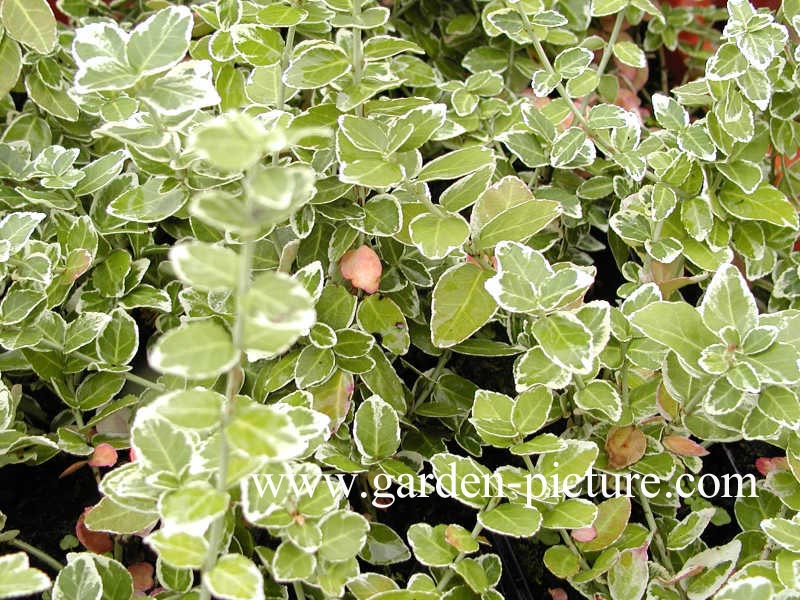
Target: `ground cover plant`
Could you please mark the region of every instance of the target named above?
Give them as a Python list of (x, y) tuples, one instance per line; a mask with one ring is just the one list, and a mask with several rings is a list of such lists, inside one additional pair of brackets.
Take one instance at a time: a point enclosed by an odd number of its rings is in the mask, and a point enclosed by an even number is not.
[[(0, 479), (0, 547), (0, 599), (36, 595), (57, 600), (126, 600), (132, 597), (250, 600), (289, 598), (380, 600), (551, 598), (694, 600), (800, 597), (800, 257), (796, 250), (800, 180), (800, 0), (774, 3), (630, 0), (223, 0), (194, 3), (160, 0), (0, 0)], [(702, 477), (738, 469), (757, 483), (736, 498), (702, 490)], [(634, 483), (599, 496), (596, 475), (637, 475)], [(29, 480), (71, 493), (27, 499), (21, 491)], [(68, 528), (35, 526), (58, 510), (67, 512)], [(323, 484), (331, 474), (351, 475), (349, 490)], [(545, 480), (537, 495), (527, 484)]]

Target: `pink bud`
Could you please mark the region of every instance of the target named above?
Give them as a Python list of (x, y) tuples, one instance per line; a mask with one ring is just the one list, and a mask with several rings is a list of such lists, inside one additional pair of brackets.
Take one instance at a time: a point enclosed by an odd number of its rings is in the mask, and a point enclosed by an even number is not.
[(94, 450), (88, 462), (89, 465), (93, 467), (110, 467), (116, 464), (118, 457), (116, 449), (108, 443), (100, 443)]
[(561, 588), (548, 588), (548, 591), (552, 599), (553, 600), (570, 600), (565, 590)]
[(135, 450), (132, 446), (129, 450), (129, 461), (134, 463), (137, 459), (137, 455)]
[(597, 532), (594, 526), (588, 526), (586, 527), (579, 528), (571, 531), (571, 537), (575, 540), (579, 542), (587, 542), (591, 541), (597, 537)]
[(340, 271), (343, 277), (348, 280), (354, 287), (362, 290), (370, 294), (374, 293), (378, 290), (382, 273), (382, 266), (378, 255), (369, 246), (363, 245), (356, 250), (345, 253), (340, 262)]

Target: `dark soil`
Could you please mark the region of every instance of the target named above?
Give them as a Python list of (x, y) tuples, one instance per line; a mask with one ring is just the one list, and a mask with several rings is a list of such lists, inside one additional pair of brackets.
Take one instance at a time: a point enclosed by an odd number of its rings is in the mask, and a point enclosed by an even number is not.
[[(0, 469), (0, 508), (7, 516), (6, 530), (16, 529), (20, 531), (19, 539), (40, 549), (60, 561), (65, 562), (65, 553), (59, 546), (60, 540), (67, 534), (74, 534), (75, 523), (85, 507), (95, 504), (100, 498), (97, 485), (89, 468), (85, 467), (60, 480), (58, 474), (78, 459), (68, 455), (58, 455), (37, 467), (23, 464), (7, 465)], [(50, 567), (42, 564), (35, 557), (31, 557), (31, 564), (50, 573)]]

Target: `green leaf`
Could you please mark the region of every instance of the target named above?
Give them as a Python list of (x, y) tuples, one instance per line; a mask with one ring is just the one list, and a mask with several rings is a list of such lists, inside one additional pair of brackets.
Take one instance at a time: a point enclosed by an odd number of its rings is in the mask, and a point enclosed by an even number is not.
[(178, 532), (167, 533), (164, 529), (160, 529), (145, 538), (146, 543), (158, 554), (159, 558), (172, 567), (197, 569), (201, 568), (208, 550), (208, 543), (204, 537), (178, 531)]
[(453, 151), (438, 157), (425, 165), (419, 173), (417, 179), (424, 182), (445, 179), (455, 179), (469, 174), (494, 163), (494, 155), (491, 149), (480, 146), (473, 146)]
[(396, 186), (403, 180), (403, 173), (398, 165), (380, 158), (364, 158), (342, 164), (340, 178), (342, 182), (378, 188), (384, 188)]
[(408, 529), (407, 537), (416, 558), (419, 562), (426, 566), (441, 567), (449, 565), (458, 554), (458, 550), (447, 542), (446, 535), (447, 526), (441, 524), (433, 527), (425, 523), (415, 523)]
[(581, 321), (571, 313), (560, 312), (536, 320), (531, 329), (533, 334), (539, 342), (543, 351), (557, 364), (576, 373), (588, 374), (592, 367), (592, 355), (593, 345), (591, 333)]
[(53, 600), (101, 600), (103, 591), (103, 583), (96, 566), (89, 553), (85, 553), (77, 556), (63, 569), (59, 573), (56, 579), (52, 594)]
[(179, 185), (168, 184), (168, 180), (163, 177), (152, 177), (140, 186), (133, 187), (115, 199), (108, 205), (107, 212), (120, 219), (141, 223), (151, 223), (161, 221), (172, 215), (181, 209), (188, 199), (188, 193)]
[(736, 581), (731, 581), (724, 586), (723, 589), (713, 597), (717, 600), (751, 600), (754, 598), (771, 598), (775, 597), (775, 591), (772, 582), (764, 576), (749, 576)]
[(617, 13), (627, 7), (629, 3), (628, 0), (592, 0), (591, 5), (591, 15), (595, 17), (605, 16)]
[(690, 513), (671, 530), (667, 538), (666, 542), (668, 550), (680, 550), (686, 547), (697, 539), (703, 532), (710, 522), (716, 511), (714, 507), (698, 510)]
[(104, 361), (113, 365), (124, 365), (130, 362), (135, 355), (139, 345), (139, 330), (136, 322), (123, 308), (118, 308), (111, 312), (111, 318), (100, 331), (96, 341), (96, 349), (99, 357)]
[(364, 299), (359, 306), (357, 314), (357, 320), (360, 327), (366, 332), (378, 335), (381, 343), (387, 350), (398, 355), (405, 355), (409, 348), (410, 340), (406, 319), (402, 312), (395, 302), (390, 297), (379, 297), (376, 293)]
[(10, 92), (17, 82), (22, 68), (22, 59), (21, 50), (17, 42), (9, 36), (3, 37), (0, 41), (0, 97), (4, 96)]
[(360, 453), (370, 462), (375, 462), (393, 455), (398, 449), (400, 442), (400, 432), (399, 419), (395, 410), (378, 396), (373, 395), (360, 404), (356, 411), (353, 430), (354, 441)]
[(28, 556), (23, 552), (12, 553), (0, 557), (0, 598), (10, 598), (42, 592), (50, 587), (51, 583), (49, 577), (40, 570), (29, 567)]
[(290, 87), (300, 89), (314, 89), (326, 86), (351, 70), (351, 64), (345, 52), (337, 45), (325, 42), (319, 42), (302, 48), (294, 56), (283, 75), (283, 82)]
[(247, 456), (257, 457), (262, 460), (277, 461), (284, 461), (295, 457), (305, 450), (306, 445), (304, 440), (300, 438), (298, 429), (287, 415), (273, 406), (260, 404), (246, 398), (240, 398), (233, 410), (233, 417), (228, 424), (225, 431), (229, 443), (233, 449)]
[(49, 54), (54, 48), (57, 40), (56, 19), (46, 0), (4, 0), (0, 9), (0, 17), (7, 34), (14, 39), (41, 54)]
[(239, 257), (233, 250), (220, 246), (194, 241), (173, 246), (170, 250), (169, 257), (178, 277), (193, 287), (206, 291), (222, 289), (232, 289), (236, 287), (239, 270)]
[(590, 411), (595, 410), (604, 414), (613, 423), (619, 421), (622, 416), (622, 403), (618, 392), (609, 382), (600, 380), (595, 380), (588, 383), (584, 388), (580, 389), (575, 393), (574, 400), (577, 406), (584, 410)]
[(621, 552), (618, 561), (612, 566), (607, 575), (609, 588), (612, 600), (639, 600), (644, 596), (648, 583), (649, 576), (648, 567), (648, 551), (644, 548), (634, 548)]
[(229, 334), (223, 327), (211, 320), (192, 321), (170, 330), (157, 341), (150, 354), (150, 364), (159, 371), (177, 375), (191, 379), (203, 379), (220, 375), (236, 364), (239, 358), (238, 353), (234, 347)]
[(780, 190), (763, 182), (754, 192), (747, 194), (738, 187), (727, 185), (722, 188), (718, 197), (723, 208), (730, 214), (735, 217), (746, 220), (764, 221), (780, 227), (788, 227), (796, 229), (798, 225), (798, 217), (795, 209), (789, 200)]
[(701, 374), (703, 370), (698, 363), (702, 351), (719, 340), (706, 326), (700, 314), (694, 307), (682, 302), (668, 302), (660, 301), (652, 303), (637, 311), (630, 317), (631, 323), (640, 330), (649, 338), (673, 350), (691, 372)]
[(450, 213), (443, 214), (425, 213), (413, 218), (409, 225), (409, 231), (411, 239), (414, 244), (425, 257), (435, 260), (444, 258), (463, 245), (469, 236), (469, 227), (461, 215)]
[(85, 523), (90, 530), (108, 532), (120, 534), (133, 534), (143, 530), (154, 524), (160, 518), (156, 512), (146, 513), (129, 509), (118, 504), (106, 495), (86, 514)]
[(591, 526), (597, 516), (598, 510), (595, 504), (585, 499), (570, 498), (560, 502), (553, 508), (545, 512), (543, 516), (543, 526), (547, 528), (556, 529), (572, 529)]
[(533, 536), (538, 530), (542, 521), (542, 515), (536, 507), (506, 502), (486, 512), (478, 512), (478, 522), (491, 531), (505, 535), (520, 538)]
[(208, 430), (219, 424), (224, 398), (220, 393), (200, 388), (188, 390), (171, 392), (160, 397), (152, 403), (156, 411), (172, 424), (181, 428), (199, 430)]
[(203, 534), (211, 523), (228, 509), (229, 498), (226, 493), (218, 491), (209, 482), (196, 482), (162, 496), (159, 507), (159, 513), (162, 519), (163, 527), (196, 534)]
[[(136, 465), (141, 464), (146, 471), (170, 473), (178, 478), (188, 466), (191, 459), (192, 446), (186, 433), (180, 430), (176, 430), (170, 422), (160, 418), (148, 418), (148, 411), (140, 410), (134, 422), (131, 439), (132, 446), (135, 450), (137, 457)], [(114, 473), (120, 473), (121, 477), (127, 473), (118, 469)], [(121, 504), (127, 498), (115, 497)], [(148, 509), (154, 508), (150, 505)], [(132, 466), (127, 469), (132, 470)]]
[(290, 541), (284, 540), (278, 547), (272, 559), (272, 570), (277, 581), (294, 581), (308, 578), (312, 575), (316, 566), (316, 556), (304, 549), (298, 547)]
[(411, 553), (401, 537), (390, 527), (381, 523), (370, 522), (370, 530), (365, 545), (359, 555), (362, 558), (372, 564), (379, 565), (385, 565), (403, 562), (411, 558)]
[(132, 32), (126, 46), (126, 54), (129, 64), (140, 76), (149, 75), (166, 70), (183, 59), (189, 47), (193, 22), (191, 11), (185, 6), (170, 6), (158, 11), (136, 27)]
[(543, 560), (546, 567), (556, 576), (562, 578), (568, 578), (573, 576), (580, 571), (580, 565), (578, 557), (567, 547), (559, 544), (548, 548), (544, 553)]
[(553, 143), (550, 154), (550, 163), (553, 167), (563, 169), (580, 167), (589, 165), (593, 163), (596, 155), (596, 150), (594, 145), (583, 130), (577, 127), (570, 127), (557, 136)]
[(450, 347), (466, 339), (491, 319), (497, 309), (495, 302), (483, 286), (492, 274), (470, 263), (453, 266), (443, 273), (436, 285), (433, 292), (431, 327), (431, 338), (434, 345), (441, 348)]
[(76, 391), (76, 399), (79, 407), (83, 410), (90, 410), (98, 408), (110, 401), (122, 388), (125, 382), (124, 376), (117, 373), (102, 372), (92, 374), (85, 378), (78, 387)]
[(544, 386), (535, 386), (523, 392), (515, 399), (511, 415), (511, 421), (517, 433), (523, 436), (529, 435), (537, 431), (547, 422), (552, 403), (552, 392)]
[(349, 511), (339, 510), (328, 514), (319, 521), (323, 541), (318, 552), (319, 558), (332, 562), (337, 562), (349, 560), (356, 556), (365, 544), (369, 527), (367, 520), (359, 514)]
[(219, 558), (216, 564), (209, 572), (204, 575), (203, 584), (215, 597), (227, 600), (263, 600), (265, 596), (263, 576), (256, 565), (249, 559), (240, 554), (225, 554)]
[(678, 134), (678, 145), (681, 149), (697, 159), (708, 161), (713, 161), (716, 157), (716, 149), (712, 140), (704, 124), (700, 122), (694, 122)]
[(187, 60), (180, 63), (160, 77), (148, 80), (148, 85), (142, 87), (138, 92), (139, 98), (146, 102), (154, 109), (167, 116), (172, 116), (206, 107), (215, 106), (220, 103), (221, 99), (212, 81), (212, 74), (211, 63), (207, 61)]
[(643, 68), (647, 65), (646, 58), (643, 50), (639, 46), (632, 42), (628, 41), (623, 41), (613, 44), (613, 54), (618, 60), (624, 64), (638, 69)]
[(268, 149), (279, 149), (280, 137), (277, 133), (271, 143), (270, 137), (259, 122), (244, 113), (226, 113), (193, 129), (189, 145), (214, 166), (227, 171), (242, 171), (254, 165)]
[(312, 299), (302, 284), (283, 273), (270, 271), (259, 274), (254, 280), (243, 300), (244, 335), (243, 344), (250, 360), (273, 357), (284, 352), (302, 335), (306, 335), (317, 319)]
[(731, 326), (737, 331), (742, 342), (747, 333), (757, 325), (758, 319), (758, 310), (754, 299), (744, 278), (738, 268), (730, 264), (721, 267), (714, 275), (698, 308), (705, 324), (713, 331), (719, 331), (726, 327)]
[(122, 150), (118, 150), (109, 153), (88, 164), (82, 169), (84, 176), (77, 184), (74, 189), (74, 192), (77, 196), (90, 194), (104, 187), (114, 179), (122, 170), (125, 160), (126, 153)]
[(761, 523), (761, 527), (770, 539), (781, 547), (793, 552), (800, 552), (800, 524), (796, 519), (774, 518), (764, 519)]
[(666, 129), (672, 131), (678, 131), (684, 129), (689, 123), (689, 115), (685, 110), (678, 102), (671, 98), (662, 94), (654, 94), (652, 99), (655, 116), (659, 124)]
[(531, 191), (518, 177), (507, 176), (484, 191), (478, 199), (471, 213), (470, 225), (473, 232), (476, 248), (480, 249), (489, 248), (505, 240), (524, 242), (544, 227), (561, 213), (561, 204), (552, 200), (535, 200)]

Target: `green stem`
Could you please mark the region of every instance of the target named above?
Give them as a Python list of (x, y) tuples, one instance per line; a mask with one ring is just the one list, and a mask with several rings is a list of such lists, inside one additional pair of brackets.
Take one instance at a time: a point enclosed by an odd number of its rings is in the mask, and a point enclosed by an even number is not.
[(65, 568), (63, 564), (45, 552), (25, 542), (16, 538), (7, 541), (7, 544), (22, 550), (35, 557), (43, 563), (46, 564), (58, 572)]
[[(237, 311), (232, 333), (233, 346), (240, 352), (240, 360), (226, 374), (226, 398), (223, 404), (220, 417), (219, 463), (215, 478), (217, 491), (226, 492), (229, 466), (229, 449), (225, 430), (230, 420), (234, 400), (241, 386), (243, 376), (241, 364), (243, 360), (244, 312), (244, 298), (250, 286), (250, 277), (253, 263), (255, 246), (252, 240), (248, 239), (243, 242), (240, 260), (240, 269), (238, 274), (236, 295)], [(213, 522), (210, 530), (208, 551), (201, 570), (201, 575), (207, 574), (215, 565), (220, 552), (225, 519), (223, 514)], [(199, 598), (203, 600), (210, 600), (210, 593), (206, 586), (201, 586)], [(249, 201), (245, 209), (249, 211), (250, 207)]]
[[(125, 372), (123, 375), (126, 380), (139, 385), (145, 388), (161, 392), (166, 391), (166, 387), (159, 383), (153, 382), (149, 380), (131, 373)], [(68, 354), (90, 364), (98, 361), (97, 359), (77, 351), (73, 351)], [(39, 345), (64, 353), (63, 347), (56, 343), (46, 339), (41, 339)]]
[(648, 499), (640, 487), (637, 492), (644, 514), (645, 519), (652, 534), (659, 560), (664, 567), (671, 573), (673, 572), (672, 566), (664, 542), (657, 524)]
[[(560, 533), (562, 540), (579, 561), (579, 563), (584, 570), (589, 570), (592, 568), (581, 552), (574, 543), (572, 539), (565, 529), (561, 529)], [(535, 475), (535, 470), (532, 461), (528, 455), (523, 455), (522, 458), (525, 465), (530, 475)], [(605, 585), (605, 579), (599, 576), (597, 580), (601, 585)]]
[(428, 377), (428, 383), (426, 387), (422, 392), (415, 400), (408, 414), (413, 414), (418, 407), (429, 397), (433, 390), (440, 375), (451, 355), (450, 350), (445, 350), (440, 356), (434, 369), (430, 377)]
[[(293, 50), (296, 31), (295, 25), (287, 29), (286, 39), (283, 52), (281, 56), (281, 72), (285, 72), (288, 66)], [(279, 77), (278, 90), (278, 94), (276, 106), (279, 111), (283, 111), (285, 107), (286, 101), (285, 97), (286, 93), (286, 87)], [(272, 164), (275, 165), (279, 162), (280, 152), (276, 150), (272, 155)]]
[[(612, 54), (613, 45), (615, 44), (620, 32), (625, 16), (625, 11), (617, 13), (613, 27), (597, 68), (597, 74), (598, 80), (604, 73)], [(584, 113), (589, 101), (589, 94), (582, 99), (580, 113)]]
[(575, 544), (571, 537), (565, 529), (560, 529), (560, 534), (563, 542), (578, 559), (581, 566), (584, 570), (589, 570), (592, 568), (588, 563), (585, 558)]
[[(588, 135), (591, 131), (591, 127), (583, 114), (583, 111), (577, 107), (567, 93), (559, 75), (555, 71), (527, 15), (522, 7), (521, 2), (514, 5), (523, 22), (526, 32), (532, 40), (532, 44), (540, 62), (549, 74), (558, 77), (559, 82), (556, 86), (557, 91), (584, 130)], [(614, 154), (614, 149), (608, 146), (597, 137), (593, 137), (592, 139), (596, 147), (608, 157)], [(658, 181), (658, 178), (650, 171), (646, 169), (644, 179), (651, 181)]]
[[(436, 592), (442, 592), (455, 574), (454, 567), (466, 557), (468, 553), (460, 552), (451, 564), (449, 569), (442, 577), (436, 587)], [(474, 541), (478, 537), (483, 530), (483, 525), (477, 521), (470, 535)], [(493, 497), (482, 511), (488, 512), (496, 507), (500, 500), (500, 497)]]
[(306, 596), (301, 582), (295, 581), (293, 584), (293, 589), (297, 600), (305, 600)]

